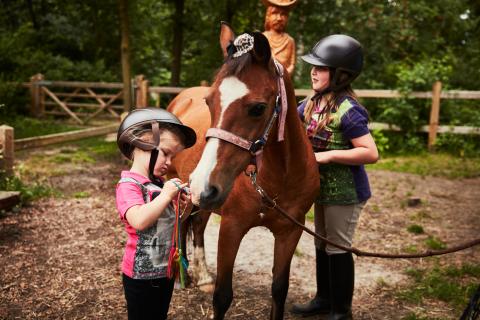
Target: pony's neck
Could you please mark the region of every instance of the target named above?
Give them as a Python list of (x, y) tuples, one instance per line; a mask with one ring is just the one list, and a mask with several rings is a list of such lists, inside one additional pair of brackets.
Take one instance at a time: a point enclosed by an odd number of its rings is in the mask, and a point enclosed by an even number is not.
[(292, 84), (290, 80), (285, 77), (285, 87), (287, 94), (288, 108), (285, 121), (284, 136), (284, 141), (278, 141), (278, 132), (280, 120), (277, 120), (277, 124), (272, 132), (269, 142), (265, 147), (262, 158), (263, 175), (269, 175), (271, 180), (274, 176), (278, 179), (283, 180), (288, 176), (292, 174), (304, 174), (304, 170), (308, 170), (307, 166), (311, 165), (311, 155), (309, 155), (310, 147), (297, 112), (297, 105)]

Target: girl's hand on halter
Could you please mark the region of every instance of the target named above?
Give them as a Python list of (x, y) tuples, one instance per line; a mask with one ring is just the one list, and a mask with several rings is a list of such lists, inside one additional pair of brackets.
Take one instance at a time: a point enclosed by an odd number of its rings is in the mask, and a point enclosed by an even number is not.
[(331, 162), (331, 155), (329, 151), (324, 151), (326, 152), (318, 152), (313, 154), (315, 154), (316, 162), (320, 164), (326, 164), (330, 162)]
[(188, 183), (184, 183), (178, 178), (174, 178), (165, 182), (161, 194), (164, 194), (172, 200), (176, 199), (176, 197), (182, 188), (183, 188), (187, 187)]

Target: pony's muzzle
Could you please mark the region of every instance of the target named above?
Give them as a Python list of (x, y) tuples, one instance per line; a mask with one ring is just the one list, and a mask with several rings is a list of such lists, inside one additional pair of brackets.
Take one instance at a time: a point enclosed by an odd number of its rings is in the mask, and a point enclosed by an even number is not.
[(204, 188), (204, 189), (200, 194), (200, 201), (199, 206), (203, 209), (215, 209), (219, 207), (223, 204), (224, 197), (222, 195), (220, 187), (215, 185), (209, 185)]

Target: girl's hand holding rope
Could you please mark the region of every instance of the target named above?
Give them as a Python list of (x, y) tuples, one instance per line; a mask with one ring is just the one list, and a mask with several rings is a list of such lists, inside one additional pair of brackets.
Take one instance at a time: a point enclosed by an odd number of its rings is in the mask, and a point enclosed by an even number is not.
[[(174, 194), (172, 190), (173, 198), (171, 199), (178, 199), (178, 204), (181, 208), (180, 213), (181, 213), (180, 218), (183, 223), (190, 214), (193, 207), (191, 201), (191, 197), (190, 192), (188, 188), (188, 184), (183, 182), (178, 178), (174, 178), (169, 180), (165, 183), (164, 188), (169, 184), (168, 188), (170, 188), (173, 183), (176, 189)], [(179, 192), (181, 192), (179, 197), (178, 194)]]
[(163, 185), (162, 193), (165, 193), (172, 200), (176, 199), (177, 196), (180, 191), (188, 185), (187, 183), (183, 183), (179, 178), (174, 178), (165, 182), (164, 187)]

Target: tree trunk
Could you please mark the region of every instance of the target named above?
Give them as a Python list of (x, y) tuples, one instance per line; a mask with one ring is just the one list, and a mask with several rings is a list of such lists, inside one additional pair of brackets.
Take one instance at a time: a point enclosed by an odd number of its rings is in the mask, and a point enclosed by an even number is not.
[(236, 7), (237, 9), (237, 1), (235, 0), (227, 0), (225, 6), (225, 16), (226, 22), (232, 25), (233, 23), (233, 19), (235, 12)]
[(183, 31), (184, 9), (184, 0), (176, 0), (175, 3), (175, 12), (173, 18), (173, 31), (174, 29), (173, 38), (172, 58), (171, 79), (171, 86), (177, 86), (180, 84), (181, 64), (182, 53), (183, 45)]
[(119, 0), (119, 10), (121, 33), (121, 57), (122, 67), (123, 89), (123, 100), (124, 111), (129, 112), (132, 107), (131, 73), (130, 56), (129, 33), (128, 4), (128, 0)]
[(31, 19), (34, 29), (37, 30), (39, 29), (39, 26), (36, 19), (35, 13), (33, 7), (32, 0), (26, 0), (26, 2)]

